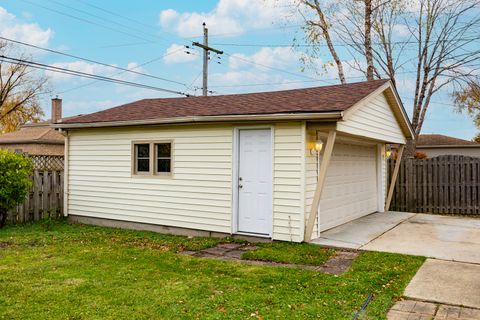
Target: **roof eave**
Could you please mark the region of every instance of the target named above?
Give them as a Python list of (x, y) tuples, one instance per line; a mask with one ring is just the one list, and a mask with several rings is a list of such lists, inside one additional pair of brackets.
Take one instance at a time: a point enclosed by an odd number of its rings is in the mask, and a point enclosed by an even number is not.
[(60, 129), (93, 128), (130, 126), (147, 125), (170, 124), (195, 123), (220, 122), (241, 121), (263, 121), (306, 120), (341, 120), (343, 116), (343, 111), (335, 111), (333, 112), (311, 113), (294, 113), (272, 114), (233, 115), (217, 116), (198, 116), (188, 117), (166, 118), (162, 118), (142, 120), (115, 121), (107, 122), (72, 123), (58, 123), (52, 124), (52, 127)]
[(400, 108), (401, 113), (404, 120), (407, 128), (410, 135), (411, 136), (406, 138), (414, 139), (415, 137), (415, 131), (414, 131), (412, 123), (411, 123), (405, 108), (401, 99), (396, 89), (391, 80), (390, 80), (386, 83), (388, 84), (387, 88), (389, 88), (393, 93), (395, 99)]
[(440, 148), (480, 148), (480, 144), (476, 145), (469, 144), (467, 145), (417, 145), (417, 149), (423, 149)]
[(53, 140), (34, 140), (31, 139), (27, 140), (0, 140), (0, 145), (7, 144), (54, 144), (63, 145), (64, 143), (63, 141)]

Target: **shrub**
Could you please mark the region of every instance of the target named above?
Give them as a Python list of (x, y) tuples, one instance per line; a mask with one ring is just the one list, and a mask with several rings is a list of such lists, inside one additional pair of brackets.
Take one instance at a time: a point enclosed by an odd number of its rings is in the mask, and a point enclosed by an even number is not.
[(18, 204), (23, 202), (32, 184), (30, 177), (32, 170), (32, 164), (29, 158), (21, 154), (16, 154), (7, 150), (0, 150), (0, 229), (5, 225), (8, 210), (12, 209)]
[(415, 153), (414, 158), (417, 159), (425, 159), (427, 158), (427, 154), (423, 152), (418, 151), (416, 152)]

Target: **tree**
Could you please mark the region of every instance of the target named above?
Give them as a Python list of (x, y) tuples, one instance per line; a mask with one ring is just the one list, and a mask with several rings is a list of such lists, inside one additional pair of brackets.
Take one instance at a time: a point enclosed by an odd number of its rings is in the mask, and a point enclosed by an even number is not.
[[(456, 107), (458, 112), (465, 112), (473, 118), (476, 126), (480, 129), (480, 82), (477, 78), (477, 80), (470, 81), (467, 85), (453, 94)], [(473, 140), (480, 143), (480, 132)]]
[[(314, 11), (316, 15), (312, 17), (303, 16), (306, 24), (305, 29), (307, 41), (315, 45), (321, 44), (323, 38), (326, 43), (329, 51), (336, 65), (340, 82), (345, 85), (346, 81), (342, 62), (333, 43), (330, 28), (331, 22), (327, 21), (325, 11), (333, 13), (336, 9), (333, 5), (333, 3), (327, 6), (322, 6), (318, 0), (299, 0), (299, 6), (303, 5)], [(319, 52), (317, 46), (312, 46), (311, 57), (316, 58)], [(303, 56), (304, 62), (308, 60), (308, 56)]]
[[(34, 122), (39, 121), (43, 113), (39, 103), (39, 95), (46, 92), (48, 88), (47, 79), (45, 76), (39, 73), (34, 69), (22, 64), (14, 64), (0, 61), (0, 132), (7, 132), (17, 130), (19, 126), (27, 122)], [(25, 55), (21, 53), (15, 48), (5, 43), (0, 43), (0, 55), (8, 56), (13, 54), (21, 59), (26, 59)]]
[(30, 177), (32, 170), (32, 164), (29, 158), (21, 154), (16, 154), (8, 150), (0, 150), (0, 228), (4, 227), (6, 220), (8, 211), (24, 201), (28, 191), (31, 187), (31, 181)]
[[(444, 88), (452, 88), (460, 86), (471, 80), (479, 68), (480, 48), (471, 44), (478, 36), (480, 25), (480, 0), (420, 0), (416, 1), (404, 0), (393, 0), (387, 1), (377, 0), (337, 1), (336, 10), (324, 19), (335, 22), (328, 25), (329, 38), (337, 40), (332, 45), (338, 58), (338, 47), (344, 47), (349, 56), (345, 61), (351, 67), (362, 72), (368, 80), (372, 79), (372, 69), (375, 78), (390, 78), (396, 86), (398, 72), (413, 72), (415, 81), (412, 108), (412, 125), (417, 139), (421, 132), (432, 97)], [(309, 2), (304, 8), (310, 9), (318, 7), (322, 9), (332, 1), (320, 1), (298, 0), (299, 5)], [(406, 154), (413, 156), (415, 149), (415, 140), (408, 143)], [(339, 78), (346, 78), (342, 61), (335, 64), (343, 66)], [(312, 25), (307, 18), (306, 23), (308, 33), (312, 34)], [(402, 27), (402, 34), (400, 37), (398, 29)], [(310, 16), (303, 13), (304, 18)], [(311, 39), (307, 36), (307, 42)]]

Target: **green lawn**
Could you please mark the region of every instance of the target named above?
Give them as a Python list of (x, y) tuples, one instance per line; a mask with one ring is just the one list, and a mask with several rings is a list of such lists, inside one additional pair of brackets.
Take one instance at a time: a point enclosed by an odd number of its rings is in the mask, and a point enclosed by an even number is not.
[[(0, 319), (302, 319), (309, 318), (332, 319), (351, 319), (371, 292), (375, 297), (368, 307), (364, 319), (383, 319), (393, 300), (400, 296), (404, 288), (424, 260), (423, 258), (389, 254), (364, 252), (358, 257), (349, 271), (341, 276), (333, 276), (311, 271), (246, 265), (231, 262), (195, 258), (174, 253), (180, 250), (199, 250), (228, 240), (166, 236), (147, 232), (140, 232), (61, 223), (39, 223), (0, 230)], [(271, 251), (273, 257), (281, 256), (284, 262), (289, 259), (297, 259), (294, 254), (297, 247), (299, 256), (311, 251), (310, 245), (285, 245), (261, 246)], [(288, 254), (275, 254), (275, 250), (288, 250)]]

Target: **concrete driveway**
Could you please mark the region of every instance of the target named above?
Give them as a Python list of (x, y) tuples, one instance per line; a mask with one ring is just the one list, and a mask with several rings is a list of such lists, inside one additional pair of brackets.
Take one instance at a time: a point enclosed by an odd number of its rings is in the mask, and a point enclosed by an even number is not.
[(397, 212), (387, 212), (369, 215), (332, 229), (321, 233), (321, 237), (313, 240), (312, 243), (328, 246), (346, 248), (397, 253), (424, 256), (438, 259), (480, 264), (480, 219), (471, 218)]

